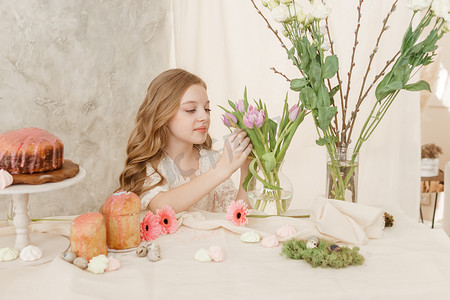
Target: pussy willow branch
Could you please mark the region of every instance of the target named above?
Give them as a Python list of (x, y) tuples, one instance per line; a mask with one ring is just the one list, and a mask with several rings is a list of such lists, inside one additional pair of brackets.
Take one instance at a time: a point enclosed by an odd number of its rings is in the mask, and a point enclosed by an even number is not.
[(270, 30), (274, 33), (281, 44), (281, 45), (286, 51), (290, 51), (288, 49), (281, 39), (278, 34), (278, 31), (274, 30), (272, 26), (271, 26), (269, 22), (265, 17), (260, 10), (256, 5), (254, 1), (255, 0), (250, 0), (260, 16), (263, 18), (267, 25)]
[[(365, 99), (371, 89), (375, 84), (381, 76), (385, 75), (385, 72), (388, 66), (394, 62), (399, 54), (400, 54), (400, 51), (398, 51), (391, 60), (387, 61), (385, 66), (381, 71), (380, 73), (376, 75), (373, 81), (369, 87), (366, 91), (361, 99)], [(350, 139), (353, 129), (356, 117), (356, 113), (360, 110), (358, 109), (354, 111), (354, 116), (351, 123), (349, 135), (348, 134), (349, 139)]]
[(376, 75), (373, 81), (366, 91), (362, 94), (364, 89), (365, 83), (374, 57), (378, 49), (379, 43), (383, 34), (388, 28), (386, 25), (388, 21), (391, 14), (395, 11), (398, 0), (395, 0), (391, 8), (383, 22), (383, 25), (379, 35), (374, 49), (370, 57), (367, 69), (363, 79), (363, 81), (357, 103), (351, 117), (351, 122), (350, 129), (348, 135), (348, 140), (350, 141), (352, 133), (358, 112), (359, 112), (359, 108), (362, 103), (367, 96), (369, 92), (378, 80), (380, 78), (385, 75), (385, 72), (388, 66), (392, 64), (400, 53), (400, 50), (395, 54), (391, 60), (387, 61), (384, 67), (381, 72)]
[(283, 73), (276, 70), (275, 67), (271, 67), (270, 69), (275, 73), (280, 75), (286, 79), (286, 81), (291, 82), (291, 80), (285, 75)]
[(357, 23), (356, 28), (354, 34), (354, 43), (352, 51), (351, 61), (350, 65), (350, 69), (348, 73), (348, 77), (347, 88), (346, 93), (344, 97), (345, 105), (342, 109), (343, 111), (343, 119), (344, 121), (342, 127), (343, 135), (344, 139), (339, 142), (346, 144), (347, 146), (348, 144), (348, 136), (346, 135), (347, 127), (345, 123), (348, 104), (348, 98), (350, 90), (352, 72), (355, 65), (354, 59), (355, 59), (356, 48), (359, 42), (358, 41), (358, 35), (361, 24), (360, 22), (361, 18), (361, 7), (364, 0), (359, 0), (359, 3), (357, 7), (358, 15)]
[(346, 141), (350, 141), (352, 132), (356, 118), (356, 116), (359, 112), (359, 108), (363, 101), (366, 97), (369, 91), (380, 77), (384, 75), (384, 72), (388, 66), (392, 63), (400, 52), (400, 50), (394, 57), (394, 58), (387, 62), (387, 63), (383, 70), (376, 76), (374, 81), (369, 87), (363, 96), (363, 93), (365, 85), (371, 66), (374, 57), (377, 52), (380, 41), (383, 34), (387, 29), (386, 25), (392, 13), (395, 11), (398, 0), (396, 0), (393, 4), (385, 19), (384, 19), (382, 28), (377, 39), (376, 44), (372, 53), (370, 56), (369, 62), (365, 73), (358, 98), (357, 104), (356, 104), (354, 112), (352, 113), (351, 120), (350, 130), (348, 136), (347, 135), (348, 140)]

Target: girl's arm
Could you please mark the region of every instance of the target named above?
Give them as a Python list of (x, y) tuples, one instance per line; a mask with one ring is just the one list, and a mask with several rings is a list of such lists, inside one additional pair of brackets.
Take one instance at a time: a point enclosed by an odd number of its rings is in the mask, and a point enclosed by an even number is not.
[(228, 178), (240, 167), (244, 164), (252, 149), (250, 141), (245, 132), (241, 130), (237, 130), (226, 139), (223, 152), (215, 167), (211, 169), (194, 179), (182, 185), (168, 191), (158, 193), (150, 202), (149, 207), (153, 212), (165, 205), (171, 206), (175, 212), (185, 211), (196, 203), (222, 182)]

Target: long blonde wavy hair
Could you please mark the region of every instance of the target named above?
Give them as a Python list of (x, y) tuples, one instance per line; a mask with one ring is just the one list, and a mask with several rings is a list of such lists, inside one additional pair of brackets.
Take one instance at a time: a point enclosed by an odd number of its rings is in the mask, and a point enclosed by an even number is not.
[[(197, 76), (182, 69), (170, 69), (157, 76), (149, 85), (146, 96), (138, 111), (135, 122), (135, 126), (130, 136), (127, 147), (127, 156), (124, 169), (120, 176), (120, 189), (126, 191), (131, 191), (138, 195), (154, 187), (164, 183), (164, 179), (161, 174), (157, 171), (157, 165), (165, 155), (164, 150), (167, 144), (169, 134), (169, 130), (167, 126), (168, 121), (174, 116), (180, 105), (180, 100), (188, 88), (193, 85), (197, 84), (203, 86), (206, 90), (206, 85), (203, 80)], [(145, 186), (144, 184), (147, 177), (146, 170), (146, 166), (149, 162), (154, 170), (161, 176), (162, 180), (150, 186)], [(202, 148), (211, 149), (212, 141), (208, 133), (206, 141), (201, 145), (197, 145)]]

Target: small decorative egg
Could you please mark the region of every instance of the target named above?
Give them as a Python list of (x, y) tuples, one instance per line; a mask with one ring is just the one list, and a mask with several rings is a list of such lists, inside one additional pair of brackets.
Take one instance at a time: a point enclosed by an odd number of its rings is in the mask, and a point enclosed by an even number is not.
[(147, 256), (148, 252), (149, 251), (147, 247), (143, 245), (139, 245), (141, 246), (138, 246), (136, 250), (136, 254), (140, 257), (144, 257)]
[(74, 261), (77, 257), (75, 253), (71, 251), (69, 251), (65, 252), (62, 256), (62, 258), (66, 261), (70, 263), (73, 263)]
[(155, 242), (151, 243), (146, 247), (150, 250), (154, 250), (160, 252), (160, 247), (158, 243), (153, 243)]
[(337, 245), (333, 244), (329, 246), (328, 249), (330, 253), (335, 252), (339, 252), (341, 251), (341, 247), (340, 247)]
[(147, 257), (151, 262), (155, 262), (160, 260), (161, 258), (160, 251), (154, 250), (155, 249), (150, 249), (148, 252)]
[(317, 248), (319, 244), (319, 240), (318, 238), (314, 236), (310, 236), (308, 239), (307, 243), (306, 244), (306, 248), (308, 249), (312, 249)]
[(73, 264), (80, 268), (80, 269), (84, 269), (83, 270), (87, 268), (88, 266), (88, 262), (85, 258), (81, 257), (78, 257), (74, 259)]

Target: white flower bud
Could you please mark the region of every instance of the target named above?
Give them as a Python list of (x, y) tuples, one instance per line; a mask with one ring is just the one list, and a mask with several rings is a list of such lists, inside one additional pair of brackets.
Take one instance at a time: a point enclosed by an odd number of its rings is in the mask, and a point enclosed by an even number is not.
[(431, 3), (432, 0), (407, 0), (406, 3), (406, 7), (414, 11), (418, 11), (419, 10), (421, 11), (429, 7)]
[(261, 2), (264, 7), (268, 7), (268, 2), (267, 2), (263, 0)]
[(312, 15), (313, 15), (315, 19), (321, 20), (326, 18), (329, 16), (331, 9), (326, 5), (319, 1), (315, 1), (312, 10)]
[(448, 21), (447, 20), (444, 24), (443, 29), (444, 32), (449, 32), (450, 30), (450, 22)]
[(434, 0), (431, 5), (431, 7), (433, 11), (436, 16), (442, 18), (446, 21), (450, 21), (450, 13), (449, 15), (450, 7), (450, 1), (446, 0)]
[(280, 3), (286, 5), (290, 4), (292, 1), (293, 0), (281, 0)]
[(297, 11), (297, 16), (296, 14), (297, 20), (300, 23), (304, 23), (306, 21), (307, 17), (307, 15), (306, 15), (301, 11)]
[(288, 20), (289, 18), (289, 12), (287, 7), (285, 6), (278, 6), (272, 9), (272, 15), (275, 21), (281, 23), (282, 23)]
[(321, 46), (321, 49), (324, 51), (329, 51), (331, 49), (331, 45), (329, 41), (328, 40), (324, 40), (324, 41)]
[(271, 10), (275, 9), (274, 8), (279, 6), (279, 3), (275, 2), (277, 1), (271, 0), (268, 2), (269, 8)]

